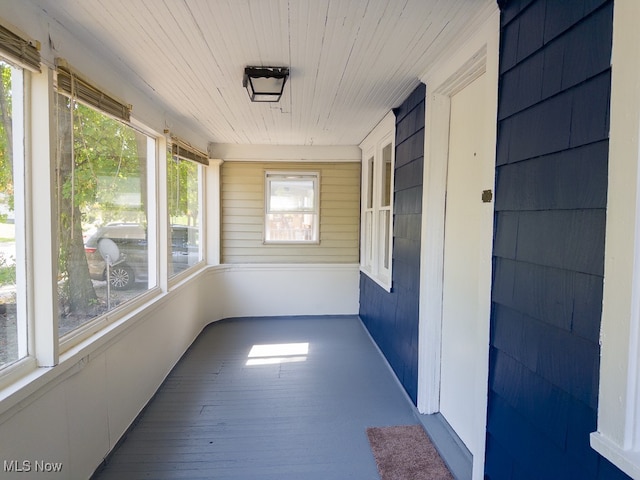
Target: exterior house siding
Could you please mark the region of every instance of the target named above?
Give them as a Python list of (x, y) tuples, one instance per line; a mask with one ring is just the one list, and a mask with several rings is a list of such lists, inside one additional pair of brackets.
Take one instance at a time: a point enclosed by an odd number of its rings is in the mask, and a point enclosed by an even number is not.
[(589, 434), (596, 429), (599, 374), (599, 330), (602, 302), (608, 151), (611, 43), (613, 2), (598, 0), (557, 1), (551, 0), (502, 2), (494, 245), (486, 473), (488, 479), (619, 479), (627, 477), (589, 447)]
[(392, 290), (388, 293), (362, 272), (360, 278), (360, 315), (365, 325), (385, 356), (414, 403), (417, 399), (418, 331), (418, 313), (420, 274), (420, 257), (423, 162), (424, 148), (425, 86), (421, 84), (395, 112), (396, 116), (394, 187), (393, 245)]
[[(221, 257), (223, 263), (358, 263), (360, 190), (360, 163), (354, 162), (224, 162), (221, 169), (222, 224)], [(320, 243), (304, 245), (264, 244), (265, 186), (265, 171), (320, 172)]]

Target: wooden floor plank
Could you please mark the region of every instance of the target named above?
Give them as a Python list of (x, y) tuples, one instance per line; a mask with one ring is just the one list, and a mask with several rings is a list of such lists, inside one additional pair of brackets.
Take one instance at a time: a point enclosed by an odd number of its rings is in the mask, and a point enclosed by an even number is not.
[[(416, 424), (413, 406), (366, 333), (357, 316), (257, 318), (223, 320), (207, 327), (176, 366), (125, 439), (94, 478), (98, 480), (147, 478), (162, 479), (253, 479), (268, 480), (350, 478), (362, 480), (379, 478), (366, 435), (366, 427)], [(248, 366), (248, 355), (254, 345), (308, 343), (308, 353), (302, 358), (280, 357), (286, 362)], [(275, 361), (273, 356), (262, 360)]]

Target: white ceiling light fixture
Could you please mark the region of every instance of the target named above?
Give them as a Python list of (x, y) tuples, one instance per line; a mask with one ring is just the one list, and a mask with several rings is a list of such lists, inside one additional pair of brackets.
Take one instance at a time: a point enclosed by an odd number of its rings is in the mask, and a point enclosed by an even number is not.
[(289, 75), (289, 67), (263, 67), (249, 66), (244, 69), (243, 85), (247, 90), (249, 96), (252, 102), (278, 102), (282, 95), (284, 88)]

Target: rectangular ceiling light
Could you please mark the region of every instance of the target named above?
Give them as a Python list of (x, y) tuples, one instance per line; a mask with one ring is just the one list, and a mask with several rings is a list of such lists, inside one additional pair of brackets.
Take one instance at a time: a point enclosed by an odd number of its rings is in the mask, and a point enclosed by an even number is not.
[(243, 80), (243, 85), (247, 90), (249, 96), (252, 102), (278, 102), (282, 95), (286, 81), (289, 75), (289, 69), (286, 67), (252, 67), (250, 66), (245, 68)]

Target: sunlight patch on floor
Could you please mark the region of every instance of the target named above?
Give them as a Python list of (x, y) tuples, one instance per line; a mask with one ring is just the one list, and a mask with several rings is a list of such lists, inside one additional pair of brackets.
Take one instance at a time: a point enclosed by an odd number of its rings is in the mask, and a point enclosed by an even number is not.
[(258, 345), (254, 345), (251, 349), (248, 355), (247, 366), (264, 365), (269, 365), (285, 363), (303, 362), (306, 361), (309, 349), (309, 342), (303, 343), (272, 344)]

